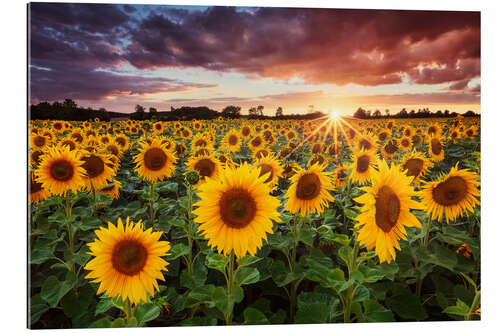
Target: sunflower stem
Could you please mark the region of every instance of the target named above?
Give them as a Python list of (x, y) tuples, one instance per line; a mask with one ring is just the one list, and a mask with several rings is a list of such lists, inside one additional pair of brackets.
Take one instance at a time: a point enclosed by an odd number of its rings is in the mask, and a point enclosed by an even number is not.
[(481, 291), (479, 290), (480, 291), (476, 291), (474, 299), (469, 310), (469, 312), (467, 316), (465, 316), (465, 320), (471, 320), (473, 314), (476, 310), (478, 307), (480, 303), (480, 297)]
[(188, 205), (188, 212), (187, 216), (188, 222), (188, 234), (187, 232), (188, 239), (188, 243), (189, 251), (187, 260), (188, 272), (189, 276), (192, 277), (193, 269), (193, 248), (192, 250), (193, 244), (193, 222), (191, 216), (192, 208), (193, 192), (192, 187), (189, 183), (188, 186), (188, 200), (189, 198)]
[(154, 197), (155, 183), (153, 182), (152, 181), (149, 185), (150, 199), (149, 197), (150, 215), (150, 220), (151, 226), (150, 224), (151, 228), (154, 224), (155, 213), (156, 213), (153, 206), (154, 202)]
[[(296, 253), (298, 242), (298, 236), (300, 228), (300, 217), (296, 216), (292, 221), (294, 226), (290, 226), (293, 238), (293, 244), (291, 256), (289, 263), (290, 265), (290, 270), (293, 274), (295, 270), (296, 258)], [(296, 304), (296, 298), (297, 290), (301, 281), (299, 280), (292, 283), (290, 287), (291, 288), (290, 293), (290, 311), (289, 309), (290, 317), (290, 322), (293, 323)]]
[(423, 246), (426, 248), (429, 242), (429, 233), (430, 235), (431, 224), (432, 220), (430, 214), (426, 222), (425, 227), (425, 235), (423, 241)]
[[(231, 252), (227, 269), (227, 290), (228, 304), (231, 300), (232, 293), (232, 289), (234, 282), (234, 251), (231, 251)], [(233, 311), (227, 315), (225, 315), (226, 326), (227, 325), (231, 325), (232, 321)]]
[(134, 317), (134, 309), (129, 299), (127, 298), (124, 303), (123, 311), (125, 312), (126, 319), (129, 320)]
[[(354, 289), (352, 285), (347, 288), (346, 295), (344, 305), (344, 323), (351, 323), (351, 307), (353, 298), (356, 291), (360, 285), (358, 284)], [(351, 256), (348, 265), (349, 280), (351, 279), (351, 275), (357, 268), (357, 259), (359, 251), (359, 244), (355, 236), (354, 242), (354, 246), (352, 252), (350, 252)]]
[[(66, 195), (65, 200), (65, 205), (66, 225), (68, 234), (69, 244), (68, 249), (71, 255), (75, 254), (74, 253), (74, 236), (73, 229), (71, 223), (72, 207), (71, 203), (71, 199), (69, 195)], [(71, 272), (75, 272), (75, 264), (76, 263), (72, 262), (70, 267)]]

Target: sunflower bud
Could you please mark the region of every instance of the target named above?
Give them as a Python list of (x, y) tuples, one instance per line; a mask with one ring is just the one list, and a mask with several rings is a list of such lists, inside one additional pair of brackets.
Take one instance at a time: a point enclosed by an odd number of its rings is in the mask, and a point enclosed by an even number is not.
[(199, 182), (200, 178), (198, 171), (194, 170), (190, 170), (185, 173), (185, 179), (191, 186), (195, 185)]

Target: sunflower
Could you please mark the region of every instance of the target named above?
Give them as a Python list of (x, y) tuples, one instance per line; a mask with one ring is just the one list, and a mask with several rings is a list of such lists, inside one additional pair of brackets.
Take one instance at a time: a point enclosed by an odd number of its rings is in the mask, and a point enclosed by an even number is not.
[(43, 156), (42, 160), (38, 169), (35, 171), (36, 181), (42, 184), (43, 188), (47, 189), (51, 194), (58, 195), (66, 195), (66, 192), (70, 190), (76, 193), (83, 187), (84, 183), (83, 178), (85, 175), (85, 171), (82, 167), (83, 162), (80, 159), (80, 153), (76, 150), (70, 152), (69, 147), (65, 146), (61, 148), (54, 147), (47, 149)]
[(61, 121), (55, 121), (54, 123), (53, 121), (51, 128), (54, 132), (59, 134), (63, 132), (64, 130), (64, 123)]
[(297, 138), (297, 134), (293, 129), (288, 131), (287, 130), (286, 136), (285, 134), (287, 140), (293, 140)]
[(115, 179), (113, 179), (110, 181), (103, 187), (97, 192), (99, 193), (109, 195), (112, 199), (116, 199), (119, 198), (119, 191), (121, 187), (121, 182)]
[(30, 160), (30, 166), (33, 167), (37, 167), (40, 163), (41, 162), (44, 151), (39, 149), (32, 149), (30, 152), (29, 158)]
[(106, 145), (111, 142), (111, 138), (109, 134), (104, 134), (106, 135), (102, 135), (98, 136), (98, 140), (100, 144), (105, 145)]
[(46, 147), (50, 144), (51, 141), (50, 138), (44, 135), (36, 134), (30, 136), (30, 143), (31, 148), (42, 149)]
[(253, 130), (251, 126), (249, 125), (243, 125), (240, 129), (241, 136), (246, 139), (250, 137), (253, 133)]
[(396, 139), (392, 139), (388, 141), (379, 149), (382, 155), (382, 156), (388, 159), (393, 159), (395, 154), (395, 153), (399, 151), (399, 143)]
[(185, 144), (181, 142), (177, 142), (175, 145), (175, 146), (174, 150), (177, 157), (181, 157), (187, 154), (187, 148)]
[(191, 142), (191, 147), (193, 148), (197, 148), (211, 146), (211, 143), (209, 138), (203, 133), (197, 133), (193, 138)]
[(389, 137), (391, 136), (391, 133), (387, 130), (382, 130), (378, 133), (377, 137), (378, 141), (384, 141)]
[(227, 255), (233, 251), (238, 258), (245, 256), (246, 254), (255, 255), (262, 245), (262, 240), (267, 240), (267, 233), (273, 234), (273, 221), (280, 222), (278, 208), (280, 204), (279, 200), (269, 194), (269, 188), (264, 182), (264, 177), (259, 177), (260, 170), (245, 163), (237, 168), (225, 168), (217, 179), (209, 179), (204, 183), (200, 185), (198, 195), (201, 200), (194, 205), (198, 207), (192, 212), (197, 215), (194, 221), (200, 224), (198, 229), (208, 240), (208, 245), (213, 248), (217, 248), (218, 252)]
[(110, 142), (104, 146), (106, 151), (119, 158), (121, 158), (122, 154), (121, 146), (120, 146), (113, 142)]
[(215, 156), (219, 161), (221, 165), (224, 168), (229, 167), (233, 168), (235, 164), (229, 155), (225, 153), (220, 151), (216, 153)]
[(219, 160), (212, 155), (203, 155), (195, 157), (195, 156), (190, 157), (186, 164), (187, 170), (196, 170), (200, 175), (201, 182), (205, 182), (208, 177), (213, 179), (217, 177), (221, 169), (221, 164), (220, 166)]
[(400, 140), (399, 138), (399, 147), (400, 145), (402, 149), (406, 150), (410, 150), (412, 149), (412, 145), (413, 143), (410, 137), (403, 136)]
[(295, 162), (285, 162), (283, 165), (283, 171), (281, 176), (285, 178), (288, 178), (292, 176), (296, 171), (299, 167), (299, 165)]
[(84, 135), (81, 129), (80, 128), (76, 128), (69, 134), (69, 138), (70, 138), (75, 142), (78, 144), (80, 144), (84, 142)]
[(368, 183), (371, 179), (374, 168), (377, 162), (377, 157), (373, 151), (367, 151), (361, 150), (353, 154), (353, 162), (349, 168), (350, 170), (349, 179), (361, 185)]
[(405, 227), (422, 227), (417, 218), (410, 211), (410, 209), (423, 209), (422, 204), (410, 198), (416, 195), (416, 193), (411, 185), (412, 178), (405, 175), (396, 165), (388, 166), (384, 159), (378, 162), (378, 171), (373, 172), (372, 182), (372, 186), (360, 188), (366, 192), (353, 200), (363, 205), (360, 210), (362, 212), (356, 217), (358, 232), (358, 240), (361, 245), (365, 245), (368, 250), (374, 249), (379, 258), (380, 263), (386, 262), (390, 263), (396, 256), (394, 248), (401, 250), (398, 241), (401, 239), (406, 240), (406, 231)]
[(167, 270), (168, 263), (160, 257), (169, 255), (170, 246), (169, 242), (159, 240), (163, 232), (153, 232), (151, 228), (144, 231), (141, 221), (135, 224), (127, 218), (125, 226), (119, 217), (116, 226), (108, 221), (108, 228), (102, 227), (94, 232), (98, 238), (87, 244), (90, 250), (89, 254), (95, 257), (83, 267), (91, 272), (85, 277), (95, 283), (101, 283), (97, 292), (99, 294), (104, 292), (106, 296), (113, 297), (119, 296), (124, 301), (128, 300), (135, 305), (147, 300), (147, 292), (154, 297), (154, 290), (160, 291), (157, 280), (165, 281), (162, 272)]
[(72, 152), (74, 150), (77, 148), (77, 143), (72, 140), (74, 139), (68, 138), (63, 138), (57, 145), (57, 147), (61, 147), (60, 148), (64, 146), (68, 146)]
[(472, 140), (478, 133), (478, 128), (474, 125), (472, 125), (472, 126), (465, 130), (464, 133), (464, 137), (469, 140)]
[(458, 216), (463, 216), (464, 213), (473, 212), (475, 206), (480, 204), (479, 200), (475, 197), (480, 197), (480, 191), (478, 187), (481, 183), (475, 179), (480, 179), (479, 175), (466, 169), (458, 170), (458, 162), (457, 165), (451, 169), (447, 176), (443, 175), (437, 180), (426, 182), (419, 194), (425, 207), (426, 212), (434, 219), (441, 221), (446, 217), (446, 222), (455, 221)]
[(254, 166), (260, 169), (259, 177), (265, 177), (264, 183), (269, 184), (271, 188), (276, 184), (283, 171), (283, 168), (280, 163), (276, 158), (271, 155), (258, 159), (254, 164)]
[(169, 178), (174, 174), (175, 170), (174, 164), (176, 161), (176, 157), (160, 143), (159, 139), (155, 138), (150, 145), (146, 142), (144, 142), (140, 145), (139, 153), (133, 158), (136, 165), (135, 169), (140, 176), (151, 182), (161, 181), (165, 178)]
[(429, 169), (433, 167), (433, 162), (427, 158), (421, 153), (414, 150), (410, 153), (404, 155), (403, 160), (400, 167), (403, 172), (406, 170), (406, 175), (412, 177), (412, 184), (419, 185), (421, 177), (422, 177), (427, 173)]
[(203, 147), (195, 148), (192, 153), (192, 157), (196, 157), (204, 155), (206, 156), (211, 155), (213, 154), (214, 150), (211, 146), (206, 146), (208, 147)]
[(444, 148), (441, 136), (437, 135), (432, 135), (434, 136), (428, 136), (428, 152), (432, 161), (437, 162), (442, 161), (444, 158)]
[(441, 132), (441, 128), (436, 124), (431, 124), (433, 125), (428, 126), (426, 131), (427, 135), (431, 136), (435, 136), (435, 135), (439, 136)]
[(41, 183), (37, 182), (36, 178), (34, 173), (30, 171), (29, 174), (30, 182), (29, 189), (30, 197), (29, 195), (29, 200), (30, 204), (36, 204), (50, 197), (50, 193), (45, 189), (43, 187)]
[(249, 148), (253, 151), (255, 151), (259, 149), (264, 147), (265, 143), (265, 142), (261, 135), (259, 134), (260, 135), (256, 135), (248, 142)]
[(406, 137), (411, 137), (413, 134), (413, 128), (409, 126), (405, 127), (404, 127), (402, 131), (402, 135)]
[(109, 154), (90, 153), (86, 153), (80, 158), (84, 162), (82, 166), (85, 170), (87, 175), (84, 178), (85, 185), (87, 189), (91, 191), (95, 191), (101, 188), (107, 184), (112, 178), (115, 174), (114, 168), (109, 165), (112, 165)]
[(337, 169), (334, 171), (333, 176), (333, 182), (337, 188), (345, 186), (347, 178), (348, 178), (349, 170), (348, 166), (342, 165), (338, 165)]
[(337, 142), (330, 144), (326, 149), (327, 154), (331, 155), (332, 156), (338, 156), (340, 153), (339, 146)]
[(192, 136), (193, 135), (191, 130), (189, 128), (185, 127), (183, 127), (180, 131), (180, 136), (185, 140), (190, 139)]
[(449, 135), (450, 139), (452, 139), (454, 144), (456, 144), (458, 140), (461, 136), (461, 132), (457, 129), (454, 129), (450, 131)]
[(364, 135), (359, 137), (358, 137), (354, 145), (354, 149), (352, 150), (358, 150), (358, 151), (363, 149), (366, 151), (372, 151), (376, 150), (377, 145), (376, 144), (376, 138), (370, 135)]
[(285, 195), (285, 199), (288, 199), (285, 204), (285, 209), (294, 214), (299, 212), (301, 216), (305, 216), (311, 213), (315, 213), (320, 214), (334, 199), (328, 191), (334, 189), (331, 178), (332, 172), (324, 172), (325, 165), (314, 164), (306, 170), (299, 167), (296, 169), (296, 173), (291, 178), (292, 183)]
[(423, 140), (421, 135), (417, 134), (413, 135), (411, 139), (412, 139), (413, 143), (416, 145), (422, 144)]
[(307, 163), (307, 166), (310, 167), (315, 164), (324, 165), (326, 168), (326, 166), (328, 163), (328, 161), (326, 157), (322, 154), (316, 154), (312, 156), (311, 156)]
[(233, 153), (235, 153), (240, 150), (241, 142), (238, 131), (231, 129), (231, 130), (227, 132), (223, 139), (222, 138), (221, 146), (226, 149)]
[(115, 144), (119, 146), (121, 151), (126, 151), (129, 147), (129, 140), (127, 136), (123, 134), (120, 134), (116, 136), (113, 141)]
[(158, 134), (162, 134), (164, 130), (163, 126), (161, 122), (157, 122), (153, 124), (153, 128), (156, 133)]
[(321, 154), (323, 152), (324, 148), (324, 146), (322, 142), (316, 142), (311, 145), (311, 149), (310, 150), (311, 154)]

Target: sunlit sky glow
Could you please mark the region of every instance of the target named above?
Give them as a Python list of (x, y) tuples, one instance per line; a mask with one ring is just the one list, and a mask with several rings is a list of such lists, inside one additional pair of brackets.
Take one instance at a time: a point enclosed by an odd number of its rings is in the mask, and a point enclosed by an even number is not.
[(311, 109), (350, 115), (358, 108), (398, 111), (404, 107), (408, 110), (426, 107), (459, 112), (470, 110), (480, 112), (480, 21), (478, 12), (465, 12), (358, 10), (176, 6), (31, 3), (30, 13), (30, 102), (51, 101), (73, 98), (80, 105), (120, 112), (132, 112), (136, 104), (168, 111), (172, 107), (206, 105), (218, 111), (228, 105), (241, 105), (244, 115), (251, 106), (263, 105), (265, 114), (273, 114), (279, 105), (286, 113), (304, 113)]

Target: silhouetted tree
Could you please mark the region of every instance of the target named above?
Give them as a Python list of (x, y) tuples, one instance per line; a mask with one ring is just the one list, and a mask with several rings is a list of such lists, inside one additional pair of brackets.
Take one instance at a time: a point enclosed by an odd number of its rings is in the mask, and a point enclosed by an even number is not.
[(283, 115), (283, 110), (281, 106), (279, 106), (276, 111), (275, 117), (282, 117)]
[(242, 107), (231, 105), (230, 106), (226, 106), (222, 111), (221, 113), (223, 117), (232, 118), (237, 118), (240, 116), (241, 108)]
[(258, 112), (256, 108), (255, 107), (251, 107), (248, 111), (248, 113), (250, 116), (254, 116), (257, 115), (257, 111)]
[(65, 99), (62, 105), (64, 108), (68, 108), (72, 109), (77, 108), (77, 103), (71, 99)]
[(263, 114), (264, 106), (260, 105), (256, 107), (258, 108), (257, 109), (258, 115), (263, 116)]
[(356, 118), (365, 119), (367, 118), (367, 114), (365, 110), (363, 108), (359, 107), (353, 115)]

